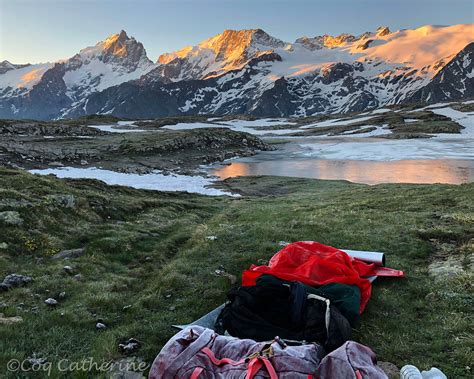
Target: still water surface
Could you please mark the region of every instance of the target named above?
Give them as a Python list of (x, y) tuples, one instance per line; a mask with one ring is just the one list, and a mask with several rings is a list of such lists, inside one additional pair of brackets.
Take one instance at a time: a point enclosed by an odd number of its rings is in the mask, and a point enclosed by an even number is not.
[[(307, 140), (303, 141), (296, 140), (280, 145), (277, 151), (260, 153), (253, 157), (237, 159), (226, 165), (218, 165), (210, 168), (210, 173), (222, 179), (239, 176), (268, 175), (300, 177), (337, 180), (347, 180), (353, 182), (370, 184), (389, 183), (439, 183), (460, 184), (474, 181), (474, 150), (471, 146), (471, 141), (414, 141), (404, 140), (399, 147), (393, 145), (393, 141), (358, 139), (340, 141), (332, 139), (311, 140), (312, 149), (308, 149)], [(405, 159), (410, 156), (417, 157), (417, 159)], [(340, 154), (336, 147), (340, 145)], [(354, 152), (348, 151), (349, 146)], [(344, 159), (353, 157), (356, 159)], [(373, 151), (372, 155), (367, 153)]]

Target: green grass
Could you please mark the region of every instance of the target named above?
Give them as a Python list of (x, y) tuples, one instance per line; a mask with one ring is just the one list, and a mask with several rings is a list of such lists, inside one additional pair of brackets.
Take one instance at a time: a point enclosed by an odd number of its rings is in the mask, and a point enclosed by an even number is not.
[[(94, 180), (59, 180), (55, 178), (34, 176), (23, 172), (0, 169), (0, 211), (17, 210), (25, 222), (20, 226), (0, 225), (0, 243), (8, 243), (7, 249), (0, 250), (0, 276), (13, 272), (33, 276), (34, 282), (1, 294), (0, 311), (7, 316), (22, 316), (24, 322), (9, 326), (0, 325), (0, 368), (13, 358), (21, 360), (35, 353), (53, 362), (63, 359), (78, 361), (88, 356), (100, 361), (119, 360), (122, 356), (117, 344), (131, 337), (141, 340), (142, 346), (135, 355), (150, 363), (163, 345), (175, 332), (170, 325), (190, 322), (222, 303), (231, 283), (226, 277), (214, 275), (222, 264), (228, 273), (237, 276), (252, 263), (268, 259), (280, 248), (278, 241), (314, 240), (341, 248), (386, 251), (388, 266), (405, 270), (406, 279), (381, 278), (375, 282), (372, 297), (352, 338), (372, 347), (380, 360), (393, 362), (400, 367), (410, 362), (425, 370), (434, 365), (440, 368), (451, 378), (471, 377), (473, 332), (470, 317), (473, 307), (472, 267), (468, 262), (473, 253), (474, 223), (474, 185), (385, 185), (369, 186), (337, 181), (322, 181), (292, 178), (256, 177), (227, 180), (221, 185), (243, 193), (241, 198), (214, 198), (196, 195), (157, 192), (109, 186)], [(435, 259), (445, 259), (447, 255), (457, 257), (464, 262), (465, 271), (438, 281), (428, 274), (428, 265)], [(68, 261), (51, 259), (50, 255), (61, 249), (86, 247), (84, 256)], [(51, 194), (69, 194), (75, 197), (75, 206), (67, 209), (51, 201)], [(49, 297), (57, 297), (63, 290), (67, 294), (53, 310), (42, 302)], [(62, 270), (64, 265), (71, 266), (84, 277), (79, 282)], [(95, 324), (98, 319), (104, 320), (107, 330), (96, 331)], [(218, 237), (214, 242), (205, 238), (212, 235)]]

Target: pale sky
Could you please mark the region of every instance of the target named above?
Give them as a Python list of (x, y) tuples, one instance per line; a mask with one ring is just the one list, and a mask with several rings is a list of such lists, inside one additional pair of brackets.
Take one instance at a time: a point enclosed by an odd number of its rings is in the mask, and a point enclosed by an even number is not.
[(292, 43), (297, 37), (347, 33), (356, 34), (375, 30), (378, 26), (387, 25), (393, 30), (419, 27), (427, 24), (446, 25), (474, 22), (474, 1), (470, 0), (265, 0), (154, 0), (0, 0), (0, 61), (6, 59), (14, 63), (34, 63), (59, 60), (71, 57), (81, 49), (90, 46), (123, 29), (143, 43), (150, 58), (155, 61), (161, 53), (177, 50), (187, 45), (193, 45), (226, 29), (238, 29), (259, 28), (276, 37)]

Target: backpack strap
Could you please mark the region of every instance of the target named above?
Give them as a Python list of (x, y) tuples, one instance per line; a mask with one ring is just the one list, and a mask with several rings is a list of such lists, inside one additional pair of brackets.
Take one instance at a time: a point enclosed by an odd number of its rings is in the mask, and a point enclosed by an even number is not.
[(329, 336), (330, 316), (330, 300), (321, 296), (314, 294), (308, 294), (307, 297), (307, 299), (315, 299), (320, 301), (324, 301), (326, 304), (325, 319), (325, 323), (327, 334), (327, 336)]
[(189, 379), (198, 379), (199, 375), (203, 372), (204, 369), (201, 367), (196, 367), (193, 371)]
[(229, 364), (234, 366), (239, 365), (245, 362), (245, 358), (238, 361), (235, 361), (229, 358), (226, 358), (218, 359), (213, 352), (209, 348), (205, 347), (201, 350), (201, 351), (208, 356), (211, 361), (214, 365), (219, 366), (225, 364)]
[[(212, 363), (218, 366), (226, 364), (229, 364), (233, 366), (237, 366), (242, 364), (248, 361), (247, 371), (245, 379), (253, 379), (258, 372), (262, 367), (265, 367), (269, 374), (271, 379), (278, 379), (278, 377), (275, 369), (267, 357), (259, 354), (254, 356), (249, 360), (246, 358), (237, 361), (227, 358), (218, 359), (212, 351), (209, 348), (205, 347), (200, 351), (203, 353), (210, 359)], [(204, 368), (198, 367), (193, 370), (190, 379), (197, 379), (202, 372)]]
[(260, 369), (264, 366), (268, 372), (270, 376), (270, 379), (278, 379), (278, 376), (273, 366), (269, 360), (265, 357), (261, 356), (260, 357), (256, 357), (252, 359), (249, 363), (247, 373), (245, 377), (245, 379), (253, 379)]

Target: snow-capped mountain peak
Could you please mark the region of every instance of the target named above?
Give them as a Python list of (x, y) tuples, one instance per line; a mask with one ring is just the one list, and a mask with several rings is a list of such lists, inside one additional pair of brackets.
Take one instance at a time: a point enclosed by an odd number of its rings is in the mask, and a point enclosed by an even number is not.
[(0, 74), (3, 74), (7, 72), (7, 71), (14, 70), (30, 66), (30, 64), (14, 64), (8, 61), (9, 60), (5, 60), (1, 62), (0, 63)]
[(152, 61), (147, 57), (145, 49), (141, 43), (137, 41), (133, 37), (129, 37), (125, 31), (121, 30), (120, 32), (109, 36), (104, 40), (99, 42), (94, 46), (88, 47), (83, 49), (77, 54), (69, 60), (67, 62), (72, 69), (77, 68), (82, 64), (91, 62), (92, 60), (96, 59), (104, 63), (109, 63), (121, 66), (128, 72), (136, 70), (139, 66), (143, 67), (152, 65)]
[(53, 64), (44, 64), (21, 67), (7, 61), (0, 63), (0, 117), (52, 118), (95, 113), (109, 113), (127, 117), (153, 117), (183, 114), (215, 114), (246, 113), (262, 116), (293, 116), (360, 111), (386, 105), (415, 101), (432, 102), (474, 97), (474, 37), (474, 24), (447, 26), (426, 25), (416, 29), (392, 31), (384, 26), (357, 36), (349, 34), (315, 36), (298, 38), (294, 43), (288, 43), (271, 36), (261, 29), (227, 30), (194, 46), (188, 46), (175, 52), (161, 55), (155, 65), (150, 61), (142, 44), (122, 31), (82, 50), (72, 58)]
[(175, 70), (159, 70), (159, 73), (172, 80), (201, 79), (207, 78), (219, 75), (232, 70), (236, 70), (242, 68), (249, 60), (273, 53), (274, 49), (285, 47), (286, 43), (269, 35), (261, 29), (248, 29), (246, 30), (226, 30), (222, 33), (203, 41), (195, 46), (188, 46), (175, 52), (161, 55), (157, 63), (161, 65), (171, 65), (175, 67)]

